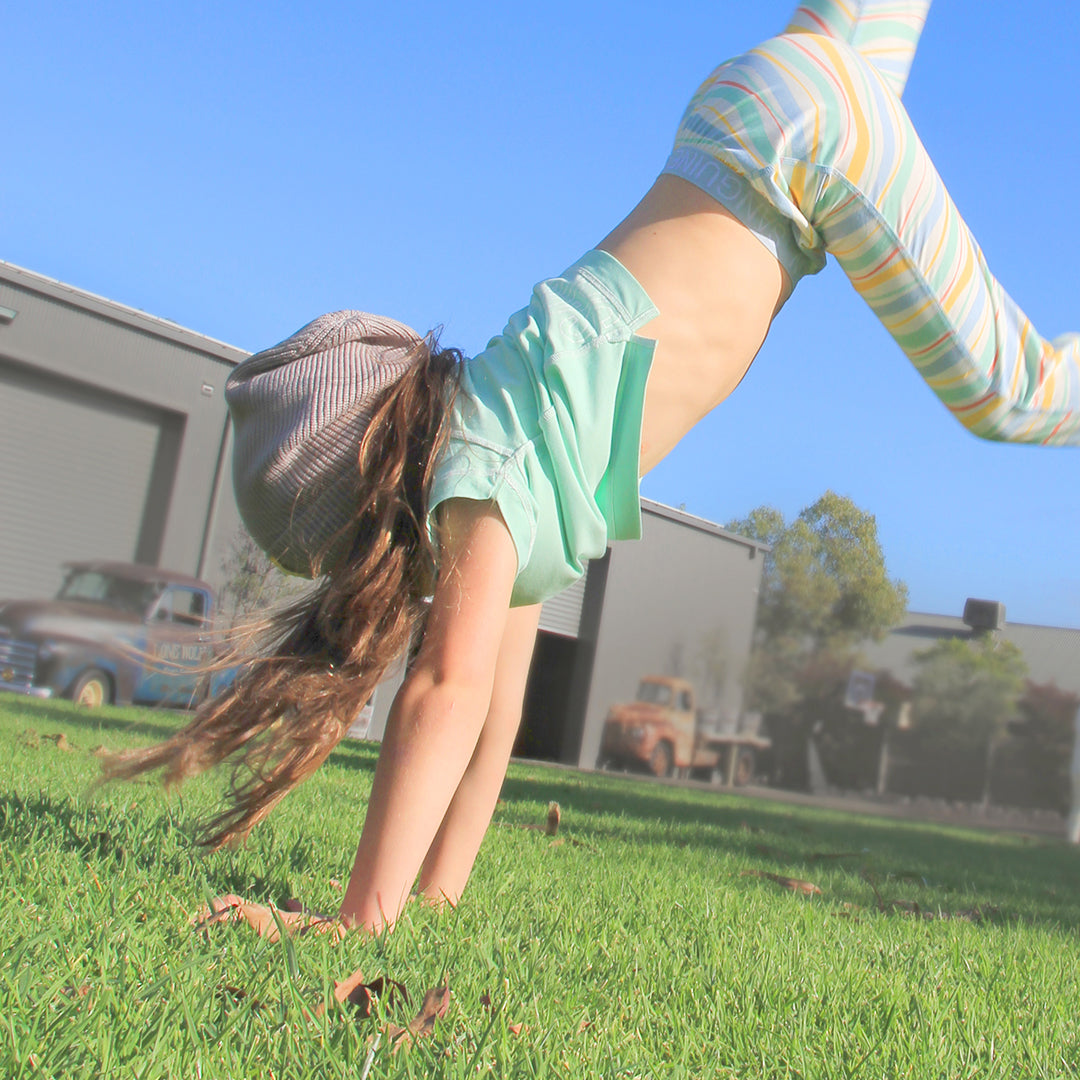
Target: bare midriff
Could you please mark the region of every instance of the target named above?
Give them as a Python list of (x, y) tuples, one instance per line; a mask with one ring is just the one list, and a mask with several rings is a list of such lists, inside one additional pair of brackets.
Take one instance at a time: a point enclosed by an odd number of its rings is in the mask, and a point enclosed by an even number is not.
[(632, 213), (597, 246), (615, 256), (642, 285), (660, 314), (637, 332), (657, 342), (645, 399), (639, 472), (644, 475), (674, 448), (683, 436), (736, 388), (760, 348), (774, 316), (791, 290), (780, 264), (759, 240), (720, 204), (692, 184), (673, 176), (663, 175)]

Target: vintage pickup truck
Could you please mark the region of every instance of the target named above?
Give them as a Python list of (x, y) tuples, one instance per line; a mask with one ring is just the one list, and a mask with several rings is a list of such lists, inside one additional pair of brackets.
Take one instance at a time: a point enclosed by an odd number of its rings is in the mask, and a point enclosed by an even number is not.
[(210, 687), (204, 668), (214, 654), (211, 631), (215, 594), (206, 581), (154, 567), (106, 561), (66, 563), (64, 582), (54, 600), (0, 600), (0, 689), (42, 698), (61, 696), (85, 705), (151, 703), (185, 707), (197, 703)]
[(726, 726), (697, 706), (693, 686), (684, 679), (652, 675), (641, 678), (635, 702), (612, 705), (605, 720), (598, 767), (644, 768), (660, 777), (680, 776), (707, 779), (717, 784), (742, 785), (750, 783), (755, 774), (758, 756), (771, 747), (771, 741), (757, 733), (758, 718), (747, 714), (738, 724)]

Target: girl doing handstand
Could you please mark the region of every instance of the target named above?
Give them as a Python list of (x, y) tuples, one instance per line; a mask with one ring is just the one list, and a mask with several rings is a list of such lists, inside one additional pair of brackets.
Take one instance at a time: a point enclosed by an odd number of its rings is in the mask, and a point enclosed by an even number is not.
[(265, 655), (172, 740), (113, 758), (108, 774), (127, 777), (161, 767), (174, 783), (237, 754), (249, 768), (202, 839), (211, 847), (243, 835), (329, 754), (391, 663), (423, 635), (388, 721), (354, 867), (339, 914), (346, 925), (378, 929), (394, 922), (414, 885), (427, 898), (458, 901), (496, 803), (520, 717), (541, 602), (574, 580), (608, 542), (639, 535), (638, 481), (737, 386), (798, 279), (821, 269), (829, 251), (941, 400), (967, 428), (985, 438), (1048, 443), (1080, 442), (1080, 370), (1076, 338), (1044, 341), (993, 278), (916, 136), (899, 99), (930, 0), (806, 0), (782, 35), (719, 67), (694, 95), (681, 121), (672, 154), (656, 184), (623, 222), (566, 273), (537, 285), (530, 303), (480, 355), (467, 361), (393, 321), (350, 311), (324, 317), (233, 371), (227, 389), (236, 435), (234, 476), (239, 507), (253, 535), (284, 568), (323, 579), (312, 600), (282, 619)]

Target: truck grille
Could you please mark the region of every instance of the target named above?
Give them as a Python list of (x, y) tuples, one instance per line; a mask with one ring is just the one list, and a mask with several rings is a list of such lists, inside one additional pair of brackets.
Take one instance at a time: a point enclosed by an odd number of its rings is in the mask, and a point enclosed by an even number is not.
[(0, 682), (22, 686), (29, 688), (32, 684), (35, 670), (37, 647), (34, 643), (16, 640), (0, 630)]

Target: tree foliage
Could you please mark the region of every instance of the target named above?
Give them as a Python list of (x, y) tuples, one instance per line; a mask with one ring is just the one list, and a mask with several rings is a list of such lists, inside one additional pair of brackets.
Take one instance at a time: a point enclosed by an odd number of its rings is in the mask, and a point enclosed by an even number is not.
[(223, 583), (220, 590), (221, 609), (231, 626), (246, 622), (259, 613), (281, 601), (295, 597), (306, 587), (306, 582), (290, 576), (279, 570), (244, 529), (240, 527), (233, 536), (221, 564)]
[(744, 518), (729, 522), (725, 528), (768, 544), (772, 548), (765, 561), (758, 606), (756, 643), (747, 674), (747, 688), (752, 706), (770, 711), (786, 708), (800, 697), (800, 675), (813, 657), (826, 654), (838, 659), (850, 653), (855, 643), (868, 638), (878, 639), (900, 621), (906, 608), (907, 586), (888, 577), (874, 516), (859, 508), (851, 499), (829, 491), (788, 523), (777, 509), (763, 505)]
[(1004, 733), (1007, 723), (1016, 715), (1018, 702), (1025, 683), (1027, 665), (1019, 648), (1010, 642), (985, 635), (975, 638), (943, 638), (915, 655), (916, 671), (913, 681), (913, 714), (915, 729), (930, 741), (951, 749), (983, 749)]

